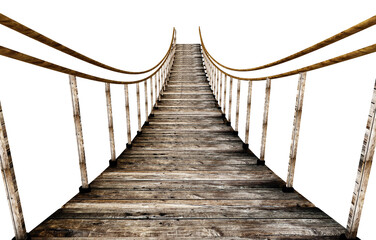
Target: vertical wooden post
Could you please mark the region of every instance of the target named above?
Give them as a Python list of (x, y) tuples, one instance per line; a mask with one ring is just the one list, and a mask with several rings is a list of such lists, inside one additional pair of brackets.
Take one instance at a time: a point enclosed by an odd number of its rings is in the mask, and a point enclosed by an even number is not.
[(126, 112), (127, 128), (127, 142), (128, 142), (126, 146), (129, 148), (132, 146), (131, 143), (131, 130), (130, 117), (129, 102), (128, 85), (129, 84), (124, 84), (125, 98), (125, 108)]
[(116, 166), (116, 161), (115, 146), (114, 133), (113, 124), (112, 107), (111, 98), (110, 85), (109, 83), (105, 83), (106, 102), (107, 108), (108, 125), (109, 131), (110, 148), (111, 154), (110, 166)]
[(0, 102), (0, 155), (1, 153), (0, 164), (1, 170), (6, 192), (15, 234), (15, 240), (23, 240), (27, 238), (27, 236), (21, 204), (17, 185), (11, 153), (5, 124), (2, 108)]
[(217, 100), (219, 106), (219, 96), (220, 92), (219, 79), (220, 78), (219, 74), (219, 70), (217, 68), (216, 71), (216, 83), (217, 87), (216, 85), (217, 90), (216, 88), (217, 94)]
[(229, 88), (229, 107), (228, 120), (227, 125), (231, 125), (232, 107), (232, 102), (233, 104), (232, 97), (232, 91), (233, 91), (232, 89), (233, 81), (232, 77), (230, 77)]
[(292, 136), (292, 144), (291, 142), (289, 161), (287, 181), (286, 182), (286, 186), (283, 190), (286, 192), (292, 192), (293, 190), (293, 183), (295, 167), (297, 151), (299, 135), (301, 119), (303, 102), (304, 96), (306, 77), (306, 72), (302, 72), (304, 73), (300, 73), (300, 76), (297, 89), (297, 94), (296, 101), (294, 118)]
[(376, 124), (375, 120), (376, 110), (376, 81), (375, 83), (371, 103), (370, 109), (367, 121), (365, 134), (359, 163), (358, 168), (355, 184), (347, 226), (347, 233), (346, 235), (347, 239), (356, 239), (357, 234), (364, 201), (371, 169), (374, 154), (375, 150), (376, 140)]
[(234, 129), (237, 134), (238, 131), (239, 118), (239, 114), (240, 98), (240, 92), (241, 82), (238, 78), (237, 80), (237, 93), (236, 110), (236, 116), (235, 129)]
[(223, 96), (223, 115), (225, 119), (226, 117), (226, 111), (227, 95), (227, 78), (226, 74), (223, 74), (224, 77), (223, 82), (224, 80), (223, 91), (224, 89)]
[(219, 83), (219, 98), (218, 103), (219, 107), (217, 108), (221, 109), (222, 112), (222, 99), (223, 97), (222, 90), (223, 92), (222, 87), (222, 78), (223, 74), (222, 72), (218, 72), (220, 73), (219, 76), (219, 81), (218, 79)]
[(158, 103), (157, 103), (159, 99), (159, 89), (158, 84), (159, 86), (158, 72), (154, 75), (155, 77), (154, 81), (155, 79), (155, 108), (159, 107), (158, 106)]
[(251, 105), (252, 87), (252, 81), (248, 81), (248, 90), (247, 107), (246, 123), (245, 134), (245, 143), (243, 147), (246, 149), (248, 149), (249, 145), (249, 131), (250, 119)]
[(213, 82), (214, 90), (213, 90), (214, 92), (215, 100), (218, 100), (217, 95), (217, 87), (218, 89), (217, 84), (217, 71), (214, 67), (213, 70)]
[(138, 123), (138, 130), (137, 134), (141, 134), (141, 126), (142, 128), (141, 121), (141, 109), (140, 94), (139, 83), (137, 83), (136, 86), (136, 93), (137, 103), (137, 107)]
[(262, 134), (261, 145), (260, 156), (260, 160), (259, 164), (265, 164), (265, 153), (266, 139), (267, 133), (268, 115), (269, 109), (270, 95), (271, 81), (268, 77), (266, 80), (265, 97), (264, 107), (263, 122)]
[(150, 97), (151, 107), (151, 111), (153, 110), (154, 102), (154, 95), (153, 80), (153, 75), (150, 79), (150, 91), (151, 99)]
[(148, 98), (147, 93), (148, 83), (147, 85), (148, 80), (145, 80), (144, 83), (144, 88), (145, 104), (145, 125), (148, 125), (149, 124), (148, 117), (149, 113), (148, 115)]
[(82, 130), (79, 102), (77, 86), (76, 77), (72, 75), (69, 75), (71, 93), (73, 110), (74, 121), (75, 125), (76, 135), (78, 150), (79, 157), (79, 161), (81, 176), (82, 185), (79, 189), (81, 193), (90, 192), (90, 187), (88, 183), (87, 171), (83, 137)]

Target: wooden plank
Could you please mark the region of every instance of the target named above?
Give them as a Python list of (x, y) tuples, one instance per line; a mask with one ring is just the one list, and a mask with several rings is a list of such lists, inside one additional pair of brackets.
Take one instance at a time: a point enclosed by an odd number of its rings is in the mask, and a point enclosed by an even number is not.
[(266, 143), (267, 129), (268, 121), (269, 107), (270, 97), (271, 81), (268, 77), (266, 80), (265, 94), (264, 111), (263, 118), (262, 137), (261, 142), (260, 159), (261, 161), (265, 161), (265, 151)]
[[(318, 238), (325, 236), (330, 236), (332, 237), (340, 235), (343, 231), (339, 224), (330, 219), (231, 219), (221, 219), (175, 220), (161, 220), (157, 221), (143, 220), (111, 220), (73, 219), (50, 219), (46, 221), (45, 225), (37, 228), (31, 233), (31, 237), (38, 236), (58, 236), (63, 237), (88, 236), (97, 238), (102, 237), (152, 237), (162, 239), (196, 238), (217, 237), (227, 237), (238, 236), (244, 238), (253, 238), (255, 237), (267, 239), (271, 236), (288, 237), (295, 239), (297, 235), (302, 237), (311, 236)], [(95, 232), (89, 230), (95, 226)], [(59, 231), (54, 230), (59, 228)]]
[(226, 112), (227, 96), (227, 75), (225, 74), (223, 74), (224, 79), (223, 80), (224, 83), (222, 84), (224, 84), (223, 89), (223, 114), (225, 114), (226, 117)]
[(370, 173), (375, 149), (376, 141), (376, 135), (375, 137), (376, 129), (375, 119), (376, 109), (376, 81), (375, 83), (371, 103), (370, 109), (367, 121), (365, 134), (359, 163), (358, 168), (354, 191), (352, 198), (350, 211), (348, 219), (347, 228), (347, 233), (346, 235), (348, 239), (355, 239), (357, 235), (358, 230), (363, 206), (368, 183)]
[(79, 161), (80, 171), (81, 175), (82, 189), (89, 189), (88, 179), (87, 174), (86, 162), (84, 146), (84, 142), (83, 138), (81, 120), (79, 102), (77, 86), (76, 77), (72, 75), (69, 75), (69, 81), (70, 85), (72, 102), (73, 112), (76, 134), (77, 145), (78, 149)]
[(228, 121), (229, 122), (231, 123), (232, 111), (232, 103), (233, 105), (232, 96), (232, 92), (233, 92), (232, 88), (233, 82), (233, 78), (230, 77), (229, 88), (229, 106)]
[(286, 186), (287, 188), (291, 188), (293, 187), (293, 183), (295, 167), (297, 150), (299, 135), (301, 119), (303, 103), (305, 87), (306, 76), (306, 72), (300, 74), (298, 85), (297, 93), (295, 110), (293, 128), (292, 137), (292, 141), (290, 149), (289, 165), (288, 170), (288, 174), (286, 182)]
[(14, 169), (9, 142), (4, 119), (2, 107), (0, 102), (0, 163), (1, 171), (4, 183), (11, 217), (16, 240), (22, 240), (26, 239), (27, 235), (25, 225), (21, 203)]
[(111, 98), (110, 85), (109, 83), (105, 83), (106, 102), (107, 108), (108, 125), (109, 131), (110, 147), (111, 157), (111, 161), (116, 161), (115, 145), (114, 134), (113, 124), (112, 107)]

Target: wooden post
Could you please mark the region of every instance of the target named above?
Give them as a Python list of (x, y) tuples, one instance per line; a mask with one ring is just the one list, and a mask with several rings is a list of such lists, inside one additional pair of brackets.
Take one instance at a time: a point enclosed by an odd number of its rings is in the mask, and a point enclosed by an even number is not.
[(110, 166), (116, 166), (116, 161), (115, 146), (114, 133), (113, 124), (112, 107), (111, 98), (110, 85), (109, 83), (105, 83), (106, 102), (107, 106), (108, 125), (109, 131), (110, 147), (111, 155)]
[(127, 142), (128, 142), (126, 146), (129, 148), (132, 146), (131, 143), (131, 130), (130, 117), (129, 102), (128, 85), (129, 84), (124, 84), (125, 98), (125, 108), (126, 112), (127, 128)]
[(226, 111), (227, 95), (227, 78), (226, 74), (223, 74), (224, 78), (223, 80), (224, 82), (223, 91), (224, 89), (223, 96), (223, 110), (224, 118), (226, 118)]
[(236, 116), (235, 129), (234, 129), (237, 134), (238, 131), (239, 118), (239, 114), (240, 98), (240, 92), (241, 82), (238, 78), (237, 83), (237, 93), (236, 110)]
[(269, 109), (270, 95), (271, 81), (268, 77), (266, 80), (265, 97), (264, 107), (263, 122), (262, 137), (261, 141), (260, 160), (260, 164), (265, 164), (265, 153), (266, 139), (267, 133), (268, 115)]
[(77, 86), (76, 77), (72, 75), (69, 75), (71, 93), (73, 110), (74, 121), (75, 125), (76, 135), (78, 150), (79, 157), (79, 161), (81, 176), (82, 185), (79, 189), (81, 193), (90, 192), (90, 187), (88, 183), (87, 171), (83, 137), (82, 130), (79, 102)]
[(141, 107), (140, 96), (139, 83), (137, 83), (136, 86), (136, 90), (137, 106), (138, 122), (138, 130), (137, 134), (140, 134), (141, 132), (141, 126), (142, 128), (141, 121)]
[(250, 119), (251, 105), (252, 87), (252, 81), (248, 81), (248, 90), (247, 107), (246, 123), (245, 134), (245, 143), (243, 147), (246, 149), (248, 149), (249, 145), (249, 131)]
[(0, 155), (1, 153), (0, 164), (1, 170), (6, 192), (12, 220), (16, 240), (23, 240), (27, 238), (27, 236), (21, 204), (17, 185), (11, 153), (5, 124), (2, 108), (0, 102)]
[(217, 71), (214, 67), (213, 69), (213, 84), (214, 88), (213, 86), (214, 90), (213, 89), (214, 93), (215, 99), (216, 100), (218, 101), (217, 94), (217, 78), (216, 80), (217, 75)]
[(154, 95), (153, 80), (153, 75), (150, 79), (150, 91), (151, 99), (150, 97), (151, 107), (151, 111), (153, 110), (154, 102)]
[(293, 190), (293, 183), (295, 167), (296, 160), (297, 150), (299, 135), (301, 119), (304, 94), (306, 78), (306, 72), (302, 72), (304, 73), (300, 73), (300, 76), (297, 89), (297, 94), (296, 101), (294, 118), (292, 136), (292, 144), (291, 142), (289, 161), (287, 181), (286, 182), (286, 186), (283, 190), (286, 192), (292, 192)]
[(223, 90), (222, 87), (223, 89), (222, 84), (222, 77), (223, 75), (221, 71), (219, 77), (219, 78), (218, 82), (219, 80), (219, 102), (218, 100), (219, 110), (220, 108), (222, 112), (222, 103), (223, 93), (222, 95)]
[(153, 76), (155, 76), (154, 81), (155, 79), (155, 108), (159, 107), (158, 106), (158, 103), (157, 103), (159, 99), (159, 93), (158, 88), (159, 90), (158, 84), (159, 86), (158, 72)]
[(145, 125), (148, 125), (149, 124), (148, 117), (149, 113), (148, 115), (148, 98), (147, 93), (148, 83), (147, 85), (148, 80), (145, 80), (144, 83), (144, 88), (145, 104)]
[(233, 91), (232, 89), (233, 81), (232, 77), (230, 77), (229, 94), (229, 106), (228, 121), (227, 125), (231, 125), (232, 107), (232, 102), (233, 104), (232, 97), (232, 91)]
[(362, 148), (361, 153), (355, 184), (348, 221), (347, 226), (347, 233), (346, 235), (347, 239), (356, 239), (357, 234), (364, 201), (371, 169), (374, 154), (375, 150), (376, 140), (376, 125), (375, 121), (376, 107), (376, 81), (375, 83), (371, 103), (370, 109), (367, 121), (365, 135)]

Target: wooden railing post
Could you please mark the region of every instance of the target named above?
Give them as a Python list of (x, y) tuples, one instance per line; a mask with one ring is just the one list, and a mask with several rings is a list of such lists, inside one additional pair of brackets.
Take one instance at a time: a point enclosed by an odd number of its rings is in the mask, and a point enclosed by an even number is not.
[(296, 159), (298, 143), (300, 127), (302, 111), (304, 95), (306, 78), (306, 72), (302, 72), (304, 73), (300, 73), (299, 81), (298, 83), (296, 101), (294, 118), (292, 136), (292, 143), (291, 143), (289, 160), (288, 173), (286, 182), (286, 186), (283, 189), (284, 192), (292, 192), (294, 191), (293, 186), (294, 175)]
[(365, 134), (359, 163), (358, 168), (354, 191), (352, 198), (350, 211), (347, 226), (347, 230), (346, 239), (356, 239), (357, 234), (364, 201), (371, 169), (374, 154), (375, 150), (376, 140), (376, 124), (375, 120), (376, 110), (376, 81), (375, 83), (371, 103), (370, 109), (367, 121)]
[(80, 193), (90, 192), (90, 187), (88, 183), (87, 171), (83, 137), (82, 130), (79, 102), (77, 86), (76, 77), (72, 75), (69, 75), (71, 93), (73, 110), (74, 121), (75, 125), (76, 135), (78, 150), (79, 157), (79, 161), (81, 176), (82, 185), (79, 189)]
[(232, 107), (233, 102), (232, 99), (232, 91), (233, 91), (232, 89), (233, 81), (232, 77), (230, 77), (229, 88), (229, 107), (228, 120), (227, 125), (231, 126), (229, 125), (231, 125)]
[(226, 112), (227, 96), (227, 75), (225, 74), (223, 74), (224, 79), (223, 80), (224, 83), (223, 88), (224, 92), (223, 90), (223, 116), (225, 120), (226, 118)]
[(139, 83), (137, 83), (136, 86), (136, 90), (137, 106), (138, 123), (138, 128), (137, 135), (141, 134), (141, 130), (142, 126), (141, 121), (141, 109), (140, 94)]
[(240, 98), (240, 92), (241, 82), (238, 78), (237, 80), (237, 92), (236, 109), (236, 115), (235, 130), (234, 128), (236, 135), (238, 132), (239, 118), (239, 114)]
[(218, 97), (217, 92), (218, 88), (217, 81), (217, 69), (215, 68), (213, 68), (213, 82), (214, 90), (213, 90), (214, 92), (215, 100), (218, 101)]
[(250, 119), (251, 107), (252, 89), (252, 81), (248, 81), (248, 90), (247, 107), (246, 123), (245, 132), (245, 141), (243, 147), (244, 149), (248, 149), (249, 147), (249, 133)]
[(151, 107), (151, 111), (153, 110), (154, 104), (154, 94), (153, 79), (153, 75), (150, 79), (150, 93), (151, 99), (150, 97)]
[(144, 83), (144, 88), (145, 104), (145, 125), (149, 125), (149, 118), (148, 114), (149, 116), (148, 103), (148, 96), (147, 92), (148, 84), (147, 85), (148, 80), (145, 80)]
[(112, 167), (116, 166), (116, 161), (115, 146), (114, 133), (113, 124), (112, 107), (111, 98), (110, 85), (109, 83), (105, 83), (106, 102), (107, 108), (108, 123), (109, 133), (110, 144), (111, 158), (109, 162), (109, 165)]
[(262, 135), (261, 144), (260, 157), (260, 161), (258, 161), (258, 164), (263, 165), (265, 164), (265, 152), (266, 140), (267, 132), (268, 118), (269, 108), (270, 96), (271, 80), (268, 78), (266, 79), (265, 96), (264, 108), (263, 121)]
[(9, 206), (13, 225), (15, 234), (15, 240), (26, 240), (27, 236), (21, 204), (17, 185), (11, 153), (5, 124), (2, 108), (0, 102), (0, 155), (1, 153), (0, 164), (1, 170), (4, 183)]
[(154, 75), (155, 85), (155, 103), (154, 107), (157, 108), (158, 108), (158, 103), (157, 103), (159, 99), (159, 93), (158, 88), (159, 90), (158, 84), (159, 86), (158, 72)]
[(125, 100), (126, 119), (127, 123), (127, 142), (126, 146), (127, 148), (131, 148), (132, 147), (131, 140), (132, 142), (131, 135), (131, 127), (130, 118), (129, 101), (128, 84), (124, 84)]
[(218, 72), (220, 73), (218, 77), (219, 85), (218, 93), (219, 97), (218, 95), (219, 98), (218, 103), (219, 107), (218, 107), (221, 111), (223, 110), (222, 107), (223, 91), (222, 83), (223, 81), (222, 82), (223, 78), (223, 74), (222, 72)]

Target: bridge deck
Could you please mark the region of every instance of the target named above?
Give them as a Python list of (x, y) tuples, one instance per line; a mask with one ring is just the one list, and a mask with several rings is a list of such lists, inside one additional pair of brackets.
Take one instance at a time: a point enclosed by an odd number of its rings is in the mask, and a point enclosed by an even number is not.
[(198, 239), (220, 237), (227, 239), (338, 239), (339, 235), (345, 232), (344, 228), (298, 193), (285, 193), (281, 190), (285, 183), (267, 167), (256, 165), (257, 157), (242, 150), (242, 142), (224, 122), (206, 79), (202, 63), (199, 45), (177, 45), (176, 56), (166, 91), (148, 126), (144, 126), (141, 135), (135, 138), (132, 148), (125, 151), (118, 159), (118, 167), (107, 169), (91, 183), (92, 192), (77, 195), (30, 233), (33, 239), (54, 239), (70, 237), (76, 239), (100, 238), (113, 239), (157, 238), (161, 239), (194, 238)]

